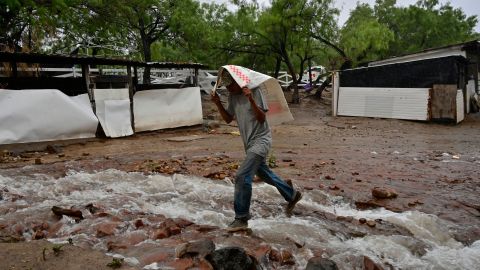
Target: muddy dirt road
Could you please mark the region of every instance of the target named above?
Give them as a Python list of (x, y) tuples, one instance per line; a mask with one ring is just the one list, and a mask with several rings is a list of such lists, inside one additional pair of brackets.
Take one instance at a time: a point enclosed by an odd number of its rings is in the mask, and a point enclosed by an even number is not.
[[(290, 105), (295, 121), (273, 128), (273, 149), (271, 163), (276, 163), (275, 172), (306, 192), (319, 190), (334, 196), (340, 196), (353, 207), (360, 210), (383, 207), (393, 212), (417, 211), (437, 216), (452, 225), (449, 230), (454, 239), (468, 246), (480, 239), (480, 203), (478, 197), (480, 191), (480, 114), (470, 115), (460, 125), (450, 125), (399, 120), (343, 117), (331, 118), (329, 99), (318, 101), (304, 98), (301, 105)], [(72, 142), (55, 142), (6, 146), (0, 146), (1, 151), (0, 174), (5, 177), (28, 176), (43, 174), (56, 178), (63, 177), (72, 171), (92, 173), (112, 168), (128, 172), (138, 171), (147, 174), (182, 174), (209, 178), (213, 181), (220, 181), (226, 177), (232, 179), (236, 169), (243, 156), (243, 148), (235, 126), (220, 124), (218, 115), (209, 102), (204, 103), (204, 113), (207, 124), (201, 127), (193, 127), (143, 133), (126, 138), (110, 139), (95, 139)], [(398, 196), (390, 199), (380, 199), (372, 197), (372, 190), (376, 187), (392, 189)], [(13, 233), (5, 229), (5, 233)]]

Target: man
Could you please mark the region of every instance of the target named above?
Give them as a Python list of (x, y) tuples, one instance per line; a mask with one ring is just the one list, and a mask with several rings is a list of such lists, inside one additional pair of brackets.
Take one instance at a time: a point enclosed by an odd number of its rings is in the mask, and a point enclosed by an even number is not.
[(226, 123), (230, 123), (234, 118), (237, 122), (241, 136), (243, 141), (246, 154), (246, 158), (238, 169), (235, 180), (234, 203), (235, 219), (229, 226), (227, 230), (232, 232), (248, 228), (249, 213), (252, 193), (252, 184), (255, 174), (263, 181), (268, 184), (275, 186), (280, 193), (288, 203), (286, 210), (286, 215), (291, 215), (296, 204), (302, 197), (301, 192), (295, 190), (289, 185), (270, 170), (266, 163), (266, 158), (271, 146), (272, 141), (270, 128), (266, 118), (266, 113), (268, 109), (262, 90), (258, 87), (252, 90), (246, 87), (241, 88), (225, 68), (221, 75), (221, 85), (225, 85), (229, 92), (228, 103), (227, 110), (222, 104), (218, 95), (214, 91), (212, 94), (212, 100), (216, 105), (222, 117)]

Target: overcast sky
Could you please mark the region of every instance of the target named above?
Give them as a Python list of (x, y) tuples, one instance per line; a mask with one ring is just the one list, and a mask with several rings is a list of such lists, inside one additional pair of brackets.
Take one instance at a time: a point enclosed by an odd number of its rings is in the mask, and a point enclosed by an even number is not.
[[(450, 2), (453, 7), (457, 8), (461, 8), (467, 16), (471, 16), (475, 15), (480, 16), (480, 0), (440, 0), (440, 3), (445, 3)], [(339, 17), (339, 21), (340, 27), (347, 20), (349, 15), (350, 11), (356, 7), (356, 2), (369, 3), (372, 7), (376, 0), (334, 0), (336, 6), (341, 12)], [(402, 6), (407, 6), (413, 4), (417, 2), (417, 0), (397, 0), (397, 5)], [(201, 2), (207, 2), (228, 3), (228, 0), (201, 0)], [(270, 4), (270, 0), (258, 0), (259, 3), (266, 5)], [(480, 33), (480, 23), (477, 23), (475, 30)]]

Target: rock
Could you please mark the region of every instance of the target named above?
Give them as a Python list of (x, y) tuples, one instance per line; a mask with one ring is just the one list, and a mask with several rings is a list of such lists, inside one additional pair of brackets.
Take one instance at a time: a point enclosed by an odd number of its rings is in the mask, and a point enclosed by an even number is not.
[(337, 216), (336, 220), (350, 222), (352, 222), (354, 218), (351, 216)]
[(57, 206), (53, 206), (51, 210), (52, 210), (54, 214), (60, 217), (64, 215), (72, 217), (76, 219), (83, 219), (83, 216), (81, 211), (79, 210), (70, 209), (62, 208)]
[(44, 231), (38, 230), (39, 231), (35, 231), (35, 232), (32, 236), (32, 240), (37, 240), (42, 239), (46, 237), (46, 235)]
[(185, 243), (181, 245), (176, 248), (176, 256), (177, 258), (181, 258), (185, 256), (185, 255), (196, 256), (204, 257), (212, 253), (215, 249), (215, 245), (213, 241), (209, 239), (204, 239), (196, 241)]
[(373, 220), (369, 220), (365, 223), (370, 227), (372, 227), (372, 228), (376, 226), (376, 222)]
[(339, 190), (340, 188), (336, 185), (332, 185), (328, 187), (330, 188), (328, 189), (333, 190)]
[(372, 196), (379, 199), (383, 199), (396, 198), (398, 195), (395, 190), (391, 189), (392, 188), (378, 187), (374, 187), (376, 188), (372, 189)]
[(362, 224), (366, 223), (367, 220), (364, 218), (360, 218), (359, 221), (360, 224)]
[(310, 259), (309, 260), (305, 269), (306, 270), (338, 270), (338, 268), (335, 262), (329, 259), (324, 258), (320, 257), (314, 257)]
[(281, 262), (280, 260), (281, 265), (295, 265), (295, 260), (291, 252), (287, 250), (283, 249), (281, 252)]
[(195, 266), (192, 258), (183, 258), (181, 259), (176, 259), (175, 261), (169, 262), (167, 265), (170, 267), (167, 269), (190, 269)]
[(166, 228), (160, 228), (162, 229), (155, 230), (153, 233), (152, 237), (154, 240), (158, 239), (162, 239), (170, 237), (170, 233), (168, 229)]
[(372, 260), (369, 257), (365, 256), (363, 261), (364, 265), (364, 270), (383, 270), (383, 268), (379, 266)]
[(355, 205), (357, 209), (362, 210), (370, 209), (374, 208), (383, 207), (383, 205), (379, 203), (374, 200), (370, 200), (368, 201), (355, 201)]
[(325, 178), (327, 180), (335, 180), (335, 177), (328, 175), (326, 175)]
[(247, 270), (254, 269), (255, 265), (254, 266), (254, 261), (250, 258), (243, 248), (237, 247), (227, 247), (225, 248), (219, 249), (211, 253), (207, 258), (212, 265), (214, 269), (219, 270)]
[(35, 158), (35, 165), (38, 165), (42, 164), (42, 159), (40, 158)]
[(49, 153), (50, 154), (57, 154), (61, 151), (60, 150), (58, 147), (50, 145), (47, 145), (45, 149), (45, 151)]
[(199, 270), (214, 270), (213, 266), (205, 259), (203, 258), (201, 258), (197, 261), (196, 266), (197, 266)]
[(292, 159), (288, 158), (286, 158), (281, 160), (284, 162), (292, 162)]
[(181, 228), (185, 228), (189, 226), (194, 224), (194, 223), (188, 220), (181, 218), (177, 218), (173, 219), (174, 223)]
[(106, 223), (102, 223), (96, 226), (96, 232), (97, 237), (101, 237), (113, 235), (115, 234), (116, 228), (119, 224), (118, 222), (104, 222)]
[(141, 219), (137, 219), (136, 221), (135, 219), (134, 225), (136, 229), (137, 227), (137, 229), (141, 227), (144, 227), (145, 226), (143, 221)]

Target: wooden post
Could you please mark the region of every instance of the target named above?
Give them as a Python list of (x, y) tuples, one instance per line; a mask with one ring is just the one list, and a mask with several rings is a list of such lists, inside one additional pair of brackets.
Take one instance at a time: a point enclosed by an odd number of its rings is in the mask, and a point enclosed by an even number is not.
[(128, 86), (129, 90), (130, 108), (131, 122), (131, 126), (134, 133), (135, 133), (134, 115), (133, 110), (134, 109), (133, 104), (133, 82), (132, 77), (131, 66), (129, 65), (127, 65)]
[(195, 68), (194, 71), (194, 80), (193, 82), (194, 86), (198, 86), (198, 77), (199, 71), (198, 73), (199, 69), (197, 68)]
[(89, 72), (89, 65), (87, 64), (82, 64), (82, 72), (83, 86), (87, 91), (91, 104), (93, 111), (96, 112), (95, 100), (94, 96), (94, 92), (91, 86)]
[(17, 62), (13, 61), (11, 63), (12, 77), (15, 79), (17, 79), (18, 75), (17, 64)]

